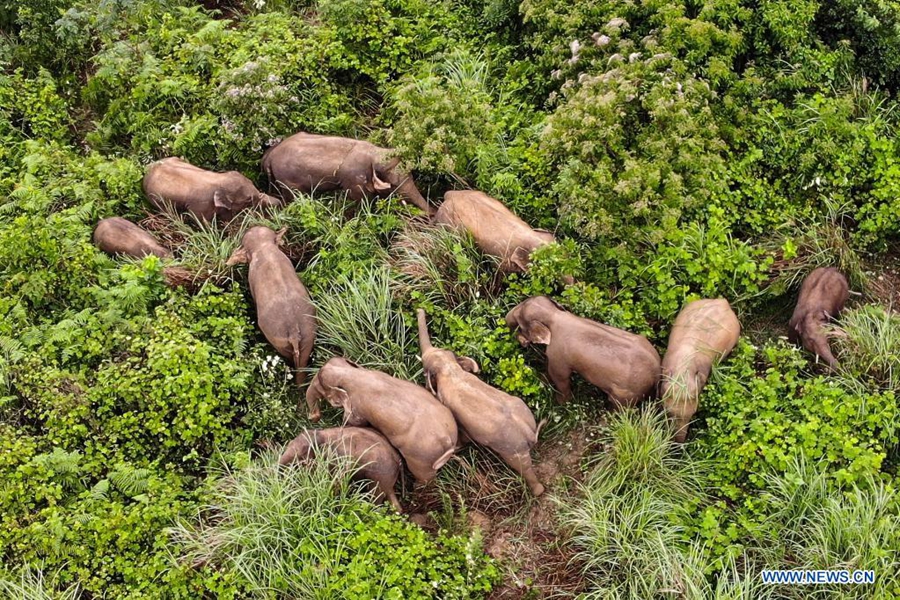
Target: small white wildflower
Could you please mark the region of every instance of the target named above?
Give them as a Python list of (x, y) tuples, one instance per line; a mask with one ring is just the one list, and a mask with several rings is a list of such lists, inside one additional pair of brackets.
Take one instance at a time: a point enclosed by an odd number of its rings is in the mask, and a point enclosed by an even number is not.
[(626, 29), (628, 26), (628, 22), (624, 18), (620, 18), (616, 17), (618, 18), (614, 18), (607, 23), (607, 27), (617, 29), (625, 27)]
[(629, 62), (629, 63), (633, 63), (641, 57), (641, 53), (639, 52), (635, 52), (630, 54), (628, 58)]
[(557, 69), (558, 70), (553, 70), (551, 73), (551, 78), (554, 79), (558, 79), (560, 78), (562, 73), (561, 70)]
[(599, 47), (603, 47), (609, 44), (611, 39), (609, 36), (605, 35), (596, 34), (594, 35), (598, 37), (594, 37), (595, 45)]
[(254, 0), (254, 8), (258, 10), (260, 10), (265, 7), (266, 2), (264, 1), (266, 0)]

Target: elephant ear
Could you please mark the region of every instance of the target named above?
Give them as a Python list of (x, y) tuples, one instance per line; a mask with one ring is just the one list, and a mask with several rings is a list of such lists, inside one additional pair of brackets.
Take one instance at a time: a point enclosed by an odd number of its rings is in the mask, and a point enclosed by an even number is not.
[(232, 206), (232, 202), (228, 197), (226, 193), (221, 190), (215, 190), (213, 197), (214, 207), (217, 209), (231, 210)]
[(426, 389), (433, 395), (437, 396), (437, 393), (435, 389), (434, 382), (434, 378), (431, 372), (426, 369), (425, 372), (426, 385)]
[(327, 390), (327, 396), (331, 405), (338, 407), (338, 406), (343, 407), (347, 410), (349, 410), (349, 394), (343, 389), (338, 387), (334, 387)]
[(456, 360), (460, 367), (464, 370), (471, 373), (478, 373), (480, 370), (479, 366), (475, 360), (469, 357), (462, 356), (458, 356)]
[(242, 246), (235, 250), (229, 258), (226, 263), (229, 266), (240, 264), (244, 264), (250, 262), (250, 258), (249, 254), (245, 248)]
[(376, 170), (373, 164), (372, 177), (372, 183), (374, 188), (377, 192), (381, 192), (386, 191), (391, 189), (391, 185), (379, 178)]
[(510, 257), (509, 262), (516, 267), (519, 271), (524, 272), (526, 271), (530, 261), (530, 252), (526, 249), (522, 247), (517, 247)]
[(528, 326), (528, 337), (532, 343), (544, 344), (546, 345), (550, 343), (551, 339), (551, 333), (548, 327), (539, 321), (532, 321)]
[(283, 239), (288, 229), (287, 227), (284, 227), (277, 232), (276, 231), (275, 241), (276, 245), (280, 247), (284, 245)]

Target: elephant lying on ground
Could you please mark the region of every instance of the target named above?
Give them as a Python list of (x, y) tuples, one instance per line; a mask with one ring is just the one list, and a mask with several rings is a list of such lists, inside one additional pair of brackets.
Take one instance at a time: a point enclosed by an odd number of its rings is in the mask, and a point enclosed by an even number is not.
[(506, 324), (517, 332), (517, 338), (524, 347), (532, 343), (547, 344), (548, 374), (557, 391), (556, 398), (561, 404), (571, 397), (571, 376), (574, 371), (605, 392), (616, 407), (631, 407), (654, 392), (660, 376), (660, 359), (658, 353), (646, 338), (574, 315), (546, 296), (528, 298), (514, 308), (506, 316)]
[(347, 138), (311, 134), (301, 132), (287, 138), (266, 152), (262, 161), (262, 167), (269, 177), (270, 184), (278, 187), (284, 200), (291, 200), (288, 190), (297, 190), (307, 194), (317, 191), (347, 190), (351, 199), (359, 201), (364, 198), (385, 197), (395, 193), (404, 201), (410, 202), (430, 215), (435, 211), (419, 192), (411, 175), (398, 167), (399, 159), (390, 157), (392, 151), (364, 141)]
[(230, 265), (249, 262), (249, 280), (251, 293), (256, 306), (258, 324), (266, 338), (279, 354), (290, 360), (295, 369), (295, 380), (299, 389), (305, 379), (304, 370), (308, 364), (316, 334), (315, 308), (304, 285), (300, 280), (290, 260), (279, 248), (284, 231), (276, 233), (267, 227), (257, 226), (250, 229), (244, 234), (241, 245), (226, 262)]
[(297, 436), (287, 447), (279, 460), (279, 464), (283, 465), (312, 458), (320, 448), (326, 446), (332, 449), (337, 455), (352, 458), (358, 469), (353, 478), (370, 480), (375, 483), (377, 493), (376, 500), (380, 502), (386, 499), (401, 513), (402, 509), (394, 490), (402, 466), (400, 456), (384, 437), (373, 429), (356, 427), (340, 427), (324, 429), (309, 429)]
[(545, 489), (535, 474), (530, 454), (531, 448), (536, 444), (539, 429), (531, 412), (522, 400), (490, 386), (471, 373), (478, 373), (478, 366), (472, 358), (456, 356), (452, 351), (432, 347), (427, 327), (425, 312), (419, 308), (418, 313), (419, 337), (427, 384), (429, 388), (452, 413), (458, 423), (460, 440), (466, 437), (497, 452), (508, 465), (525, 478), (533, 494), (541, 495)]
[(161, 245), (155, 237), (132, 222), (120, 217), (111, 217), (99, 221), (93, 233), (93, 242), (101, 250), (109, 254), (120, 254), (140, 258), (151, 255), (166, 259), (173, 257), (173, 253)]
[(660, 390), (665, 410), (675, 427), (674, 439), (678, 442), (685, 442), (689, 424), (698, 407), (700, 393), (707, 381), (713, 364), (728, 355), (737, 343), (741, 329), (740, 323), (727, 300), (719, 298), (698, 300), (688, 303), (678, 315), (672, 327), (667, 350), (662, 362), (662, 376)]
[(343, 407), (345, 425), (360, 426), (368, 424), (382, 433), (401, 454), (418, 482), (427, 483), (435, 477), (437, 470), (450, 459), (456, 449), (458, 430), (452, 413), (425, 389), (413, 383), (395, 378), (380, 372), (361, 368), (343, 358), (337, 357), (331, 359), (320, 369), (307, 390), (307, 399), (310, 418), (314, 423), (320, 419), (319, 400), (325, 397), (332, 406)]
[(817, 268), (807, 276), (801, 287), (797, 303), (789, 324), (789, 338), (793, 344), (801, 341), (804, 348), (822, 358), (831, 370), (836, 370), (838, 363), (831, 351), (824, 328), (829, 321), (839, 315), (849, 297), (849, 286), (846, 277), (836, 268)]
[[(435, 216), (435, 222), (469, 232), (481, 250), (487, 254), (501, 259), (500, 269), (505, 272), (525, 272), (530, 262), (530, 255), (535, 249), (555, 241), (554, 235), (547, 231), (533, 229), (499, 201), (479, 191), (469, 190), (465, 191), (450, 191), (445, 194), (444, 199)], [(566, 277), (566, 283), (572, 283), (572, 277)]]
[(152, 204), (162, 210), (169, 204), (179, 213), (187, 212), (206, 222), (215, 218), (219, 221), (229, 221), (240, 212), (253, 206), (277, 207), (282, 204), (281, 200), (260, 192), (247, 177), (236, 171), (218, 173), (199, 168), (177, 157), (171, 157), (150, 164), (143, 180), (143, 190)]

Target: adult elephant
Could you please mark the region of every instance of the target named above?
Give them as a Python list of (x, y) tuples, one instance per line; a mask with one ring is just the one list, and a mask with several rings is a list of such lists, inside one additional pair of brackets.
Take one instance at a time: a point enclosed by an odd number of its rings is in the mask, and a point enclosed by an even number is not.
[(289, 189), (302, 192), (346, 190), (352, 200), (359, 201), (365, 198), (386, 197), (395, 193), (404, 201), (410, 202), (430, 215), (434, 213), (433, 209), (419, 192), (411, 175), (399, 167), (399, 158), (391, 158), (392, 150), (380, 147), (365, 141), (341, 137), (319, 135), (301, 132), (287, 138), (266, 152), (262, 161), (262, 168), (269, 177), (270, 185), (276, 186), (285, 201), (290, 200)]

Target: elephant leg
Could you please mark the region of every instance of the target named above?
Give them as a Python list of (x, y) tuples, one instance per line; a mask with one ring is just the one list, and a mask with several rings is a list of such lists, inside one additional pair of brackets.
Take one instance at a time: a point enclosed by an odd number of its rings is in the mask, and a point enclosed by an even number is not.
[(396, 509), (398, 513), (404, 513), (403, 509), (395, 493), (393, 484), (387, 480), (380, 480), (376, 481), (378, 493), (376, 497), (380, 503), (386, 500)]
[(548, 364), (548, 375), (556, 391), (555, 395), (556, 401), (561, 405), (571, 398), (572, 394), (571, 387), (571, 381), (572, 369), (566, 364), (559, 360), (554, 360), (550, 358)]
[(544, 486), (540, 483), (534, 470), (532, 461), (529, 453), (523, 454), (516, 453), (514, 454), (501, 454), (501, 458), (515, 471), (523, 477), (528, 485), (533, 495), (540, 496), (544, 491)]

